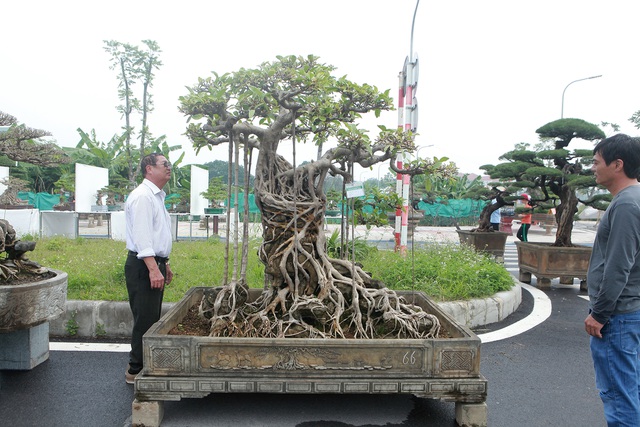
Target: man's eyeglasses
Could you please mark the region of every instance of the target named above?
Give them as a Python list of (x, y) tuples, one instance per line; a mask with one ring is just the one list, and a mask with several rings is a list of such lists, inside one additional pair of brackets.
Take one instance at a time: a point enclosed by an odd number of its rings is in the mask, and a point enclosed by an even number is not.
[(166, 168), (171, 168), (172, 166), (171, 162), (167, 161), (165, 161), (161, 163), (156, 163), (156, 166), (164, 166)]

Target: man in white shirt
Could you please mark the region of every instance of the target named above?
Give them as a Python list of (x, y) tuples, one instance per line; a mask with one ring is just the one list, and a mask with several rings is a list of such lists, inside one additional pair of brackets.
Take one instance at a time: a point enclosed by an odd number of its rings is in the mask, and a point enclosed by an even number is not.
[(128, 384), (133, 384), (135, 377), (143, 368), (142, 336), (160, 318), (164, 286), (169, 284), (174, 276), (168, 263), (172, 245), (171, 224), (170, 217), (165, 206), (165, 193), (162, 189), (171, 178), (171, 164), (162, 154), (154, 153), (144, 157), (141, 162), (141, 170), (144, 178), (142, 183), (129, 194), (125, 206), (126, 232), (126, 246), (129, 252), (125, 265), (125, 276), (134, 323), (131, 341), (131, 351), (129, 357), (129, 364), (124, 378)]

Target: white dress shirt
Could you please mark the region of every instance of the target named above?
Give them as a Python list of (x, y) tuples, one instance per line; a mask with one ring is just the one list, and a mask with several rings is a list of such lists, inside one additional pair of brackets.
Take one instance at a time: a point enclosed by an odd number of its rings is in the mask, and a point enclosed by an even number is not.
[(126, 234), (126, 246), (128, 250), (136, 252), (139, 259), (151, 256), (169, 257), (172, 247), (171, 220), (164, 203), (166, 194), (149, 180), (144, 179), (142, 183), (130, 193), (125, 204)]

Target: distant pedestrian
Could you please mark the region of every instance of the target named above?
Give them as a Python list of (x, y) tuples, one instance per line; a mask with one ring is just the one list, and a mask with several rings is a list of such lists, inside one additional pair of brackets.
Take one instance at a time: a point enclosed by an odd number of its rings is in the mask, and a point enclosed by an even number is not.
[(144, 157), (141, 162), (141, 170), (144, 178), (141, 184), (131, 192), (125, 203), (126, 245), (129, 252), (124, 266), (126, 283), (134, 322), (131, 341), (131, 351), (129, 355), (129, 364), (125, 376), (127, 384), (133, 384), (135, 377), (143, 368), (143, 357), (142, 338), (145, 332), (160, 318), (164, 287), (172, 281), (173, 275), (169, 263), (169, 257), (172, 246), (171, 224), (170, 217), (165, 207), (165, 193), (162, 189), (171, 178), (171, 164), (162, 154), (154, 153)]
[(532, 220), (532, 213), (533, 207), (530, 201), (530, 196), (527, 194), (522, 194), (521, 196), (524, 201), (526, 209), (522, 214), (519, 214), (521, 225), (517, 232), (516, 237), (520, 240), (526, 242), (528, 241), (528, 232), (531, 226)]
[(591, 336), (590, 345), (595, 371), (596, 384), (603, 402), (605, 418), (609, 426), (640, 426), (640, 219), (640, 186), (637, 181), (640, 168), (640, 141), (623, 134), (618, 134), (598, 142), (593, 151), (594, 155), (592, 168), (597, 183), (605, 187), (614, 198), (604, 214), (598, 227), (592, 251), (587, 277), (590, 311), (584, 322), (586, 332)]
[[(500, 231), (501, 216), (500, 207), (492, 212), (490, 218), (491, 228), (496, 231)], [(502, 196), (503, 192), (505, 195), (506, 189), (503, 187), (495, 187), (495, 190), (499, 192), (496, 198), (492, 199), (491, 204), (498, 204), (498, 198)]]

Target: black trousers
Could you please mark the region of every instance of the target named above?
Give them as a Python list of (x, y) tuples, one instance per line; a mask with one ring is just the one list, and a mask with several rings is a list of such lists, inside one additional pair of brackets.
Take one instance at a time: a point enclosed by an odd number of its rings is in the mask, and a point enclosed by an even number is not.
[[(161, 314), (163, 295), (163, 290), (152, 289), (150, 284), (149, 271), (144, 261), (139, 259), (133, 254), (130, 253), (126, 260), (124, 269), (130, 307), (133, 315), (133, 327), (131, 341), (131, 350), (129, 357), (130, 373), (135, 374), (142, 370), (143, 366), (143, 356), (142, 337), (153, 324), (159, 320)], [(158, 265), (163, 275), (166, 276), (166, 265), (160, 262)]]
[(531, 225), (532, 224), (528, 224), (522, 223), (520, 227), (517, 232), (516, 236), (519, 240), (527, 242), (528, 240), (528, 231)]

